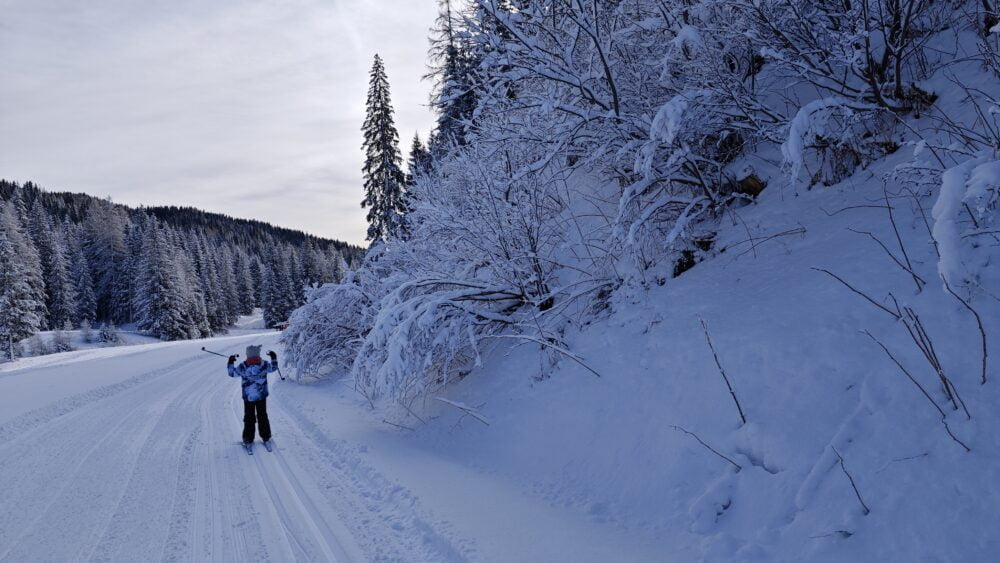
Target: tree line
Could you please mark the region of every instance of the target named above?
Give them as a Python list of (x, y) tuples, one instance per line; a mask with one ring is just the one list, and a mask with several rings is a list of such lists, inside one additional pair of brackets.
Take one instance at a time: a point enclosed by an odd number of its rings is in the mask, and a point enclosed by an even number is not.
[(361, 250), (341, 242), (327, 240), (257, 222), (181, 208), (130, 208), (81, 194), (49, 193), (30, 183), (21, 184), (0, 180), (0, 331), (7, 357), (16, 354), (14, 343), (40, 331), (99, 325), (134, 325), (139, 330), (164, 340), (199, 338), (224, 332), (242, 315), (250, 314), (256, 306), (262, 308), (267, 327), (283, 321), (304, 301), (305, 287), (339, 281), (359, 258)]

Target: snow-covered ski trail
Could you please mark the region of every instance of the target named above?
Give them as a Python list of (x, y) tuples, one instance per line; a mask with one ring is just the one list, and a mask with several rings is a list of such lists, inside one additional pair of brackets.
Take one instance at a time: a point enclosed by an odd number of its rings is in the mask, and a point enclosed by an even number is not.
[[(252, 458), (232, 444), (240, 438), (242, 411), (238, 384), (226, 376), (224, 362), (199, 350), (203, 342), (153, 345), (141, 353), (130, 351), (117, 355), (66, 355), (62, 362), (48, 361), (43, 367), (6, 371), (0, 382), (0, 469), (5, 481), (0, 498), (0, 561), (61, 560), (199, 560), (350, 561), (376, 558), (457, 560), (466, 559), (411, 502), (393, 502), (400, 489), (355, 461), (335, 464), (337, 452), (328, 452), (326, 440), (303, 428), (281, 404), (280, 384), (273, 384), (269, 406), (273, 428), (279, 439), (270, 453), (260, 448)], [(250, 342), (270, 342), (274, 336), (219, 338), (212, 345), (237, 351)], [(93, 376), (99, 384), (88, 387), (59, 384)]]

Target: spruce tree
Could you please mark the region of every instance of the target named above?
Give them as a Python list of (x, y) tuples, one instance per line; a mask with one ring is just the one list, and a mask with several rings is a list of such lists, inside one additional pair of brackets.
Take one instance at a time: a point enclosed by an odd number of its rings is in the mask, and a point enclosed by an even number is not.
[(405, 180), (401, 167), (402, 160), (400, 155), (398, 133), (395, 127), (388, 82), (383, 63), (379, 56), (375, 55), (370, 77), (370, 83), (368, 92), (366, 117), (362, 128), (364, 135), (363, 149), (366, 156), (363, 170), (365, 197), (361, 204), (363, 208), (369, 208), (367, 217), (369, 224), (367, 239), (374, 243), (400, 235), (405, 209), (403, 188)]
[(74, 284), (77, 308), (75, 318), (79, 323), (85, 321), (92, 324), (96, 317), (96, 298), (93, 279), (90, 266), (82, 247), (79, 228), (68, 222), (64, 224), (64, 235), (69, 258), (71, 278)]
[(31, 302), (31, 315), (38, 318), (36, 330), (45, 330), (47, 326), (46, 296), (45, 285), (40, 258), (36, 247), (27, 231), (27, 212), (16, 191), (10, 205), (0, 208), (0, 230), (4, 230), (16, 256), (21, 266), (20, 271), (29, 292), (25, 299)]
[(407, 186), (413, 186), (416, 182), (416, 178), (429, 172), (431, 164), (431, 157), (429, 152), (425, 147), (420, 138), (419, 134), (415, 134), (411, 145), (407, 168), (406, 182)]
[(436, 157), (449, 153), (452, 147), (466, 145), (467, 127), (472, 118), (478, 102), (476, 88), (475, 70), (482, 57), (468, 39), (469, 34), (460, 29), (456, 29), (456, 21), (461, 21), (461, 15), (456, 13), (451, 0), (440, 0), (438, 17), (433, 32), (430, 55), (433, 66), (430, 76), (435, 80), (435, 89), (431, 104), (438, 112), (437, 127), (429, 142), (429, 151)]
[(43, 208), (40, 202), (37, 198), (31, 206), (31, 233), (37, 247), (41, 266), (42, 276), (45, 281), (47, 314), (45, 325), (53, 329), (61, 329), (67, 322), (72, 323), (76, 318), (76, 294), (74, 285), (70, 276), (70, 270), (65, 247), (61, 234), (54, 227), (47, 213)]
[(159, 227), (153, 219), (145, 228), (141, 261), (143, 274), (138, 283), (140, 290), (137, 302), (139, 317), (137, 327), (163, 340), (176, 340), (190, 337), (188, 311), (190, 296), (184, 293), (184, 285), (172, 246), (165, 229)]
[(0, 336), (8, 359), (13, 360), (15, 353), (14, 343), (31, 335), (38, 331), (42, 318), (38, 313), (39, 309), (26, 275), (26, 266), (8, 237), (5, 229), (0, 228), (0, 264), (4, 265), (0, 269)]

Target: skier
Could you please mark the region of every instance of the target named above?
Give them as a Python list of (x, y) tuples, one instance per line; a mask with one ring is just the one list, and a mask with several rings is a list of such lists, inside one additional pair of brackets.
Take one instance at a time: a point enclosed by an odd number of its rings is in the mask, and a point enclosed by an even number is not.
[(260, 436), (266, 448), (270, 451), (271, 430), (266, 409), (266, 399), (268, 395), (267, 374), (278, 370), (277, 355), (274, 351), (269, 351), (270, 362), (262, 360), (260, 356), (261, 346), (250, 345), (246, 349), (246, 360), (236, 366), (236, 356), (229, 356), (228, 361), (228, 373), (230, 377), (240, 377), (242, 381), (242, 395), (244, 402), (244, 415), (243, 444), (248, 453), (252, 452), (251, 447), (255, 434), (255, 423), (259, 429)]

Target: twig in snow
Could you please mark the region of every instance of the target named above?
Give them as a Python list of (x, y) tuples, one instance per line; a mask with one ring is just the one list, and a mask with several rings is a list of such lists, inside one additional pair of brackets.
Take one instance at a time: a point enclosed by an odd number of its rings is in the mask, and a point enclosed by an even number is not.
[(877, 302), (871, 297), (850, 285), (850, 284), (835, 274), (825, 269), (812, 267), (811, 269), (817, 271), (825, 273), (832, 277), (838, 281), (853, 292), (861, 296), (875, 306), (887, 313), (891, 315), (894, 319), (899, 320), (901, 315), (889, 309), (883, 305)]
[(897, 240), (898, 245), (906, 264), (906, 270), (911, 273), (917, 286), (918, 294), (922, 289), (922, 283), (926, 283), (915, 274), (896, 224), (893, 213), (893, 209), (889, 202), (889, 198), (885, 184), (883, 182), (883, 193), (887, 209), (888, 216), (895, 235)]
[(923, 394), (939, 413), (942, 423), (951, 439), (963, 447), (968, 452), (972, 451), (969, 447), (955, 436), (952, 432), (947, 422), (944, 410), (937, 404), (926, 390), (891, 353), (886, 346), (869, 332), (868, 330), (863, 331), (878, 345), (881, 347), (886, 354), (906, 376)]
[(722, 377), (724, 380), (737, 408), (743, 424), (746, 424), (747, 421), (739, 401), (733, 389), (729, 379), (722, 366), (709, 334), (707, 325), (703, 319), (699, 319), (714, 359)]
[(923, 458), (928, 456), (930, 454), (927, 452), (917, 455), (900, 458), (892, 459), (881, 468), (875, 472), (877, 474), (885, 471), (888, 467), (894, 463), (912, 460)]
[(552, 349), (564, 355), (580, 365), (598, 377), (601, 377), (600, 373), (595, 370), (586, 364), (580, 357), (565, 349), (540, 339), (524, 335), (505, 334), (486, 336), (483, 338), (508, 338), (521, 339), (533, 342)]
[(837, 536), (845, 539), (850, 537), (854, 534), (852, 532), (845, 530), (833, 530), (835, 531), (825, 534), (809, 536), (810, 539), (820, 539), (835, 536)]
[(856, 230), (852, 228), (848, 228), (849, 231), (858, 234), (866, 235), (876, 242), (892, 260), (898, 266), (911, 276), (916, 284), (918, 293), (926, 283), (926, 282), (907, 265), (905, 265), (895, 256), (881, 240), (872, 233), (868, 231), (864, 231)]
[(848, 478), (857, 498), (863, 509), (863, 513), (867, 516), (870, 512), (870, 510), (863, 500), (859, 491), (853, 478), (846, 468), (844, 460), (839, 451), (835, 447), (831, 446), (838, 458), (840, 466), (844, 473)]
[(904, 190), (908, 192), (911, 196), (920, 213), (921, 217), (929, 238), (931, 241), (936, 255), (940, 260), (940, 253), (937, 241), (933, 236), (932, 230), (928, 220), (924, 209), (919, 197), (915, 191), (905, 186)]
[(426, 421), (414, 412), (409, 405), (401, 400), (397, 402), (411, 415), (418, 420), (423, 424), (426, 424)]
[(682, 427), (675, 425), (669, 426), (674, 429), (682, 432), (694, 438), (697, 442), (716, 455), (734, 466), (738, 473), (742, 468), (742, 466), (735, 462), (735, 461), (716, 450), (710, 446), (694, 433), (687, 430)]
[(978, 312), (969, 303), (950, 288), (950, 286), (944, 276), (941, 276), (945, 289), (961, 303), (975, 317), (981, 337), (981, 346), (982, 350), (981, 355), (981, 384), (987, 383), (987, 359), (988, 355), (987, 344), (987, 338), (982, 320)]
[(414, 428), (399, 424), (391, 422), (383, 418), (382, 422), (395, 427), (411, 431), (414, 431)]
[(820, 207), (821, 211), (822, 211), (828, 216), (834, 216), (844, 211), (853, 209), (864, 208), (877, 208), (879, 209), (884, 208), (887, 206), (879, 205), (856, 205), (854, 206), (848, 206), (836, 211), (831, 213)]
[(489, 421), (474, 409), (464, 404), (441, 397), (434, 397), (435, 400), (448, 404), (457, 408), (488, 426), (490, 425)]
[(745, 250), (739, 254), (735, 255), (734, 260), (752, 251), (754, 252), (756, 258), (756, 248), (762, 245), (763, 243), (780, 237), (806, 233), (806, 229), (801, 226), (796, 228), (787, 230), (760, 238), (752, 238), (736, 242), (728, 246), (725, 250), (732, 249), (742, 244), (749, 243), (752, 245), (750, 249)]
[(953, 383), (946, 375), (934, 348), (931, 340), (918, 315), (910, 307), (904, 307), (905, 316), (902, 321), (904, 325), (914, 342), (921, 351), (940, 379), (946, 396), (953, 404), (954, 410), (958, 410), (959, 404), (970, 420), (971, 416)]

